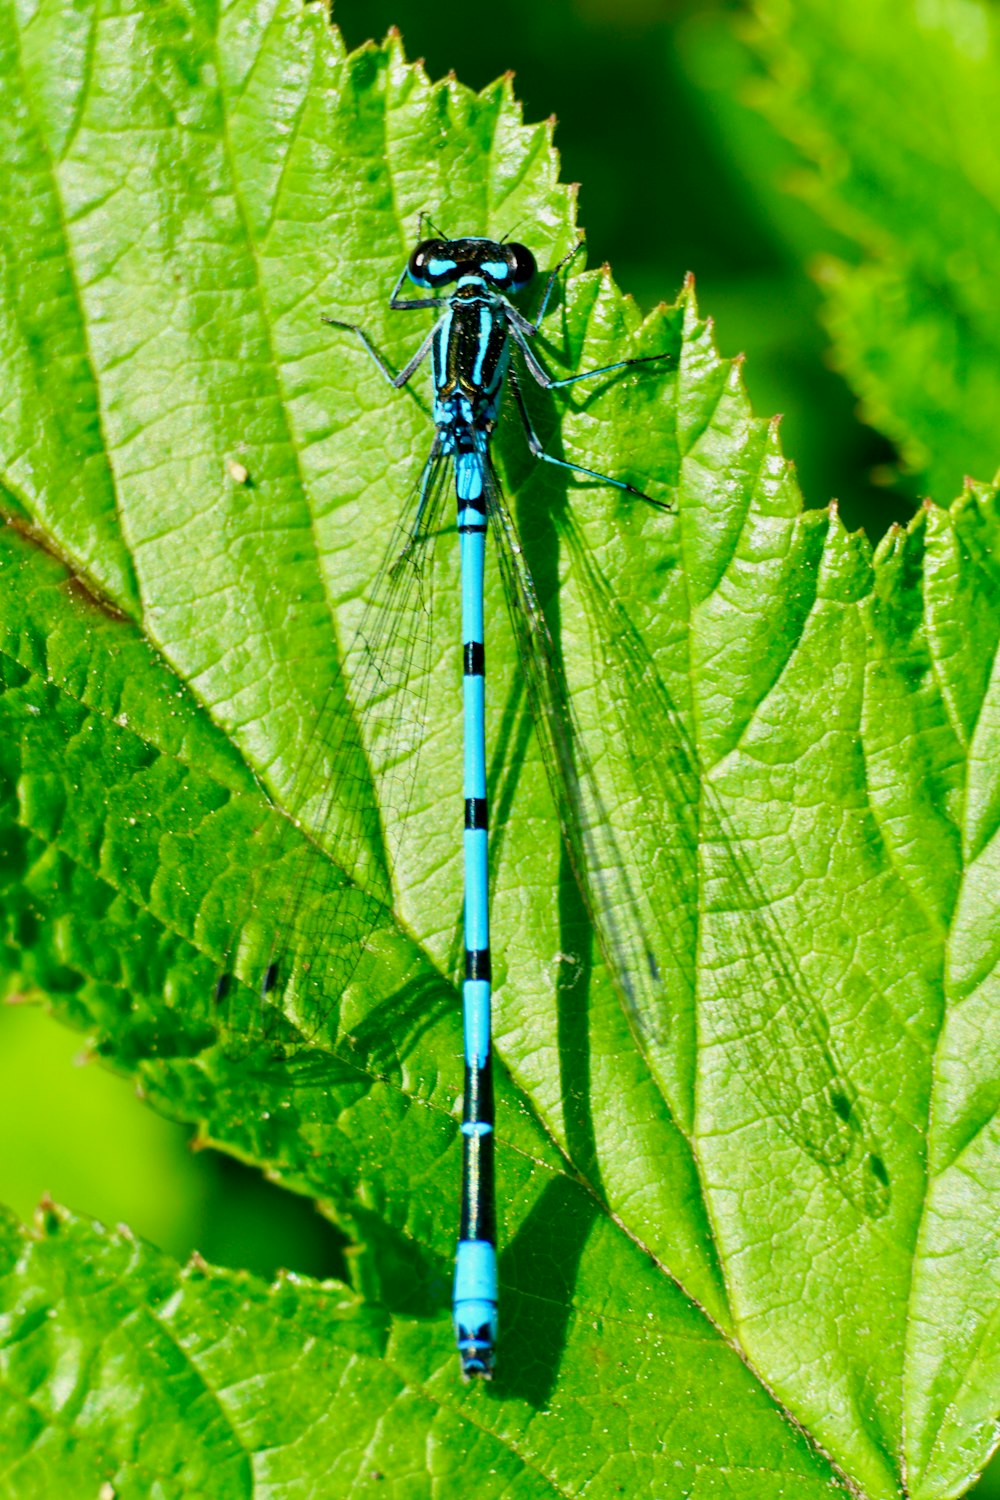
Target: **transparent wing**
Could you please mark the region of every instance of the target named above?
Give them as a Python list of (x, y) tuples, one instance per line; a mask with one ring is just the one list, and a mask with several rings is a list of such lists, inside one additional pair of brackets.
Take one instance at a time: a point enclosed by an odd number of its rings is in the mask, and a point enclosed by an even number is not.
[[(642, 791), (662, 773), (657, 754), (620, 733), (613, 736), (627, 788), (622, 789), (622, 776), (596, 775), (559, 660), (513, 521), (494, 473), (488, 485), (488, 512), (521, 668), (559, 820), (574, 872), (595, 926), (602, 952), (643, 1043), (664, 1057), (678, 1014), (692, 1009), (694, 981), (694, 915), (697, 909), (697, 780), (693, 766), (677, 762), (669, 768), (669, 797), (656, 800), (672, 809), (668, 825), (658, 826), (649, 817), (634, 818), (636, 807), (653, 805)], [(627, 659), (621, 692), (630, 692), (630, 679), (645, 669), (639, 659)], [(600, 706), (605, 706), (610, 684), (600, 684)]]
[(628, 762), (646, 768), (634, 791), (650, 810), (653, 827), (668, 827), (680, 796), (686, 846), (697, 850), (699, 864), (687, 861), (688, 892), (707, 914), (699, 935), (703, 966), (724, 1003), (731, 1031), (739, 1037), (749, 1086), (767, 1112), (812, 1159), (830, 1173), (848, 1198), (871, 1217), (880, 1217), (889, 1207), (889, 1186), (883, 1157), (871, 1135), (860, 1101), (836, 1050), (821, 1000), (805, 977), (717, 788), (699, 773), (698, 753), (685, 723), (638, 632), (597, 567), (570, 519), (566, 534), (575, 561), (588, 582), (585, 593), (593, 630), (601, 642), (607, 675), (624, 683), (625, 692), (610, 695), (615, 703), (628, 703), (632, 738), (639, 743)]
[(716, 792), (706, 784), (703, 806), (703, 860), (706, 902), (712, 921), (706, 925), (705, 964), (712, 970), (716, 991), (724, 998), (730, 1026), (748, 1063), (747, 1078), (753, 1092), (769, 1114), (810, 1157), (829, 1172), (846, 1196), (869, 1216), (880, 1217), (888, 1210), (890, 1193), (884, 1158), (874, 1141), (856, 1091), (838, 1057), (821, 1000), (807, 982), (748, 857)]
[[(603, 675), (594, 707), (602, 718), (600, 757), (589, 755), (509, 512), (495, 480), (490, 491), (490, 512), (521, 665), (565, 841), (604, 956), (648, 1058), (681, 1124), (685, 1122), (695, 1049), (694, 1002), (697, 948), (725, 991), (727, 1014), (742, 1043), (749, 1087), (772, 1119), (837, 1182), (839, 1189), (863, 1212), (877, 1218), (889, 1207), (889, 1185), (882, 1155), (873, 1141), (861, 1105), (835, 1050), (821, 1002), (805, 980), (716, 789), (701, 776), (696, 746), (650, 654), (589, 552), (571, 516), (561, 519), (560, 530), (571, 554)], [(711, 919), (698, 931), (698, 911), (708, 902)]]
[(253, 1041), (262, 1035), (287, 1047), (337, 1035), (342, 998), (362, 963), (393, 942), (392, 869), (407, 820), (425, 728), (429, 684), (434, 544), (448, 487), (449, 466), (434, 448), (421, 482), (422, 504), (412, 495), (366, 594), (361, 620), (344, 655), (341, 676), (330, 687), (282, 805), (271, 809), (244, 858), (253, 871), (217, 995), (229, 1042)]

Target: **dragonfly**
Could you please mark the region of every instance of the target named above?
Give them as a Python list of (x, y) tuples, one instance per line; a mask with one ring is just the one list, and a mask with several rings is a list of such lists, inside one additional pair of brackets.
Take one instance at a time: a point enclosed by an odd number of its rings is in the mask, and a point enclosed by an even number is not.
[[(446, 467), (454, 471), (461, 573), (464, 763), (464, 976), (462, 998), (465, 1073), (461, 1134), (463, 1147), (460, 1222), (453, 1286), (453, 1323), (463, 1376), (488, 1378), (493, 1374), (498, 1324), (497, 1241), (494, 1172), (494, 1108), (492, 1074), (492, 997), (489, 895), (484, 587), (487, 533), (492, 532), (536, 720), (553, 750), (564, 824), (572, 818), (562, 780), (579, 775), (579, 758), (558, 685), (554, 648), (492, 460), (491, 445), (505, 391), (511, 390), (530, 453), (540, 462), (583, 475), (666, 511), (673, 508), (627, 482), (547, 452), (535, 431), (520, 384), (519, 366), (548, 392), (673, 357), (672, 352), (625, 358), (562, 378), (550, 375), (532, 345), (548, 310), (560, 274), (583, 247), (577, 244), (549, 273), (534, 320), (527, 318), (510, 299), (528, 288), (538, 275), (534, 253), (521, 243), (470, 235), (454, 238), (440, 235), (418, 241), (388, 298), (392, 311), (434, 311), (434, 325), (401, 370), (394, 369), (361, 325), (326, 316), (324, 322), (356, 337), (387, 382), (399, 391), (429, 358), (432, 370), (434, 439), (418, 485), (415, 512), (399, 556), (386, 569), (397, 579), (415, 557), (428, 533)], [(578, 869), (586, 862), (586, 834), (576, 827), (574, 841)], [(406, 280), (429, 296), (401, 296)]]

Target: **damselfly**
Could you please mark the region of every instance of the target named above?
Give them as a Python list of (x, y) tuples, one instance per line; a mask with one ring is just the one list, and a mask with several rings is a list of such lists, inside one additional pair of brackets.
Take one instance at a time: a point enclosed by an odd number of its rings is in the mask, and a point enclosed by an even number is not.
[[(527, 319), (510, 299), (533, 281), (537, 266), (532, 252), (520, 243), (469, 237), (423, 239), (413, 251), (388, 301), (393, 310), (435, 310), (438, 319), (407, 363), (396, 373), (360, 326), (329, 317), (324, 320), (357, 336), (387, 381), (398, 389), (405, 385), (428, 356), (432, 359), (434, 440), (421, 477), (412, 532), (403, 550), (417, 546), (426, 526), (441, 463), (454, 465), (461, 556), (464, 681), (465, 893), (463, 1015), (465, 1062), (461, 1220), (455, 1270), (453, 1309), (457, 1342), (464, 1375), (491, 1375), (497, 1327), (497, 1277), (494, 1190), (494, 1115), (491, 1065), (491, 991), (483, 589), (486, 533), (492, 530), (537, 718), (557, 711), (551, 641), (492, 462), (490, 446), (506, 386), (511, 389), (531, 453), (541, 461), (588, 476), (668, 510), (630, 484), (546, 453), (534, 430), (511, 357), (513, 349), (532, 378), (549, 391), (670, 356), (665, 354), (628, 358), (556, 380), (545, 369), (531, 345), (548, 308), (559, 273), (580, 247), (573, 250), (550, 272), (534, 322)], [(567, 726), (547, 723), (546, 739), (558, 738), (564, 761), (573, 754)], [(452, 287), (447, 296), (400, 297), (405, 279), (430, 292)]]
[[(543, 452), (517, 380), (520, 363), (541, 384), (557, 388), (674, 354), (624, 359), (559, 381), (549, 377), (531, 346), (568, 256), (549, 275), (534, 322), (509, 300), (537, 274), (533, 256), (523, 245), (477, 238), (420, 242), (390, 296), (391, 308), (432, 310), (435, 325), (398, 375), (356, 324), (326, 319), (359, 338), (386, 380), (402, 388), (428, 356), (432, 361), (435, 435), (413, 499), (366, 588), (361, 619), (308, 741), (309, 749), (252, 861), (257, 870), (251, 920), (242, 926), (230, 973), (246, 983), (229, 1035), (241, 1035), (249, 995), (267, 998), (272, 1040), (367, 1064), (366, 1077), (390, 1078), (417, 1037), (449, 1005), (449, 987), (408, 968), (394, 914), (393, 868), (410, 811), (417, 755), (425, 735), (431, 644), (429, 560), (453, 467), (458, 497), (464, 666), (465, 823), (463, 1188), (453, 1314), (464, 1372), (487, 1377), (492, 1371), (497, 1323), (485, 733), (484, 584), (486, 537), (491, 532), (527, 698), (564, 841), (605, 964), (629, 1017), (637, 1043), (684, 1139), (694, 1137), (695, 954), (707, 944), (710, 971), (726, 975), (724, 1004), (733, 1019), (750, 1090), (764, 1111), (863, 1215), (878, 1218), (889, 1206), (888, 1177), (859, 1098), (839, 1060), (822, 1007), (795, 962), (726, 806), (700, 767), (695, 744), (651, 657), (566, 509), (558, 524), (595, 640), (594, 661), (605, 682), (599, 707), (601, 746), (590, 754), (552, 637), (491, 459), (491, 441), (507, 386), (534, 456), (648, 501), (635, 486)], [(400, 297), (406, 276), (426, 291), (453, 288), (446, 296)]]

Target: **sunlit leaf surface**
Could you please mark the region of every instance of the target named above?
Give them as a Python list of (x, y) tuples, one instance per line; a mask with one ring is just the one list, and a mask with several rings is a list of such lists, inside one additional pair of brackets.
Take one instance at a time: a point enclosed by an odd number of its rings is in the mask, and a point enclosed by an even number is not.
[[(575, 1495), (932, 1497), (959, 1494), (992, 1449), (1000, 1386), (996, 1227), (997, 738), (997, 495), (982, 486), (888, 537), (876, 557), (830, 513), (805, 513), (773, 428), (752, 416), (736, 368), (718, 356), (690, 289), (643, 324), (604, 272), (573, 271), (545, 327), (545, 357), (560, 372), (668, 348), (675, 358), (561, 403), (538, 396), (531, 409), (547, 445), (673, 501), (672, 516), (538, 469), (508, 412), (497, 453), (610, 833), (657, 945), (658, 994), (614, 983), (562, 842), (495, 569), (488, 580), (503, 1347), (493, 1388), (461, 1388), (447, 1315), (459, 1172), (460, 683), (454, 545), (445, 517), (433, 561), (421, 752), (389, 757), (351, 695), (355, 626), (431, 439), (426, 384), (396, 395), (320, 313), (359, 319), (398, 361), (428, 326), (384, 307), (425, 209), (452, 232), (517, 233), (549, 267), (574, 240), (571, 192), (559, 185), (549, 126), (525, 127), (506, 81), (475, 97), (451, 80), (433, 87), (394, 42), (346, 57), (320, 9), (293, 1), (70, 7), (49, 1), (3, 9), (0, 457), (8, 525), (0, 542), (4, 950), (10, 986), (41, 991), (163, 1110), (322, 1205), (355, 1239), (353, 1292), (186, 1273), (124, 1239), (52, 1217), (38, 1240), (7, 1232), (0, 1437), (11, 1494), (369, 1494)], [(332, 958), (369, 930), (369, 946), (323, 1003), (277, 1013), (239, 973), (221, 1001), (215, 987), (248, 904), (280, 913), (304, 861), (338, 921), (307, 927)], [(333, 736), (380, 820), (332, 823), (301, 790), (304, 756), (323, 764)]]

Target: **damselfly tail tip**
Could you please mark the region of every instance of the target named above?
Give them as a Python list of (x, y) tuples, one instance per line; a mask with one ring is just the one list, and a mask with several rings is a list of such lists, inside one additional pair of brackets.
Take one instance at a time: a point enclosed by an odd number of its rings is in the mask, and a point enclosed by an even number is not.
[(497, 1276), (496, 1248), (490, 1239), (461, 1239), (457, 1247), (453, 1307), (454, 1330), (464, 1379), (490, 1379), (492, 1375), (498, 1327)]
[(463, 1381), (469, 1383), (476, 1380), (492, 1380), (494, 1371), (494, 1351), (492, 1346), (471, 1339), (468, 1344), (459, 1348)]

